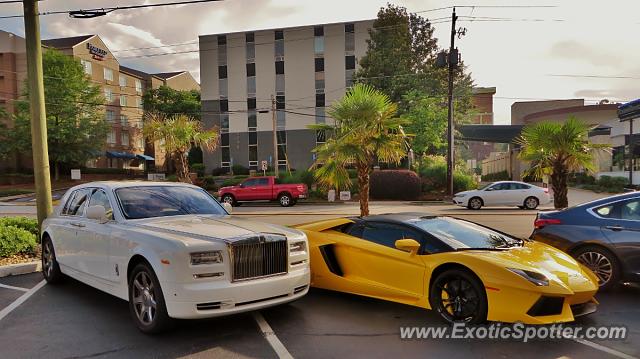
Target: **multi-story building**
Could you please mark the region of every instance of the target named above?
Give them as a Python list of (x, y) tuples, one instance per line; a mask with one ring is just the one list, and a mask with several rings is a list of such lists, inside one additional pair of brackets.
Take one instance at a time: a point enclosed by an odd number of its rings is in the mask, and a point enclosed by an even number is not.
[[(164, 163), (163, 150), (152, 144), (147, 144), (142, 134), (142, 120), (144, 114), (142, 96), (146, 90), (164, 85), (179, 89), (199, 89), (199, 85), (187, 71), (167, 73), (151, 74), (120, 65), (117, 59), (98, 35), (84, 35), (80, 36), (41, 40), (44, 49), (55, 49), (79, 60), (91, 82), (102, 88), (105, 100), (105, 120), (111, 124), (104, 148), (104, 154), (86, 165), (90, 167), (113, 168), (137, 168), (142, 169), (145, 164), (153, 164), (157, 167), (162, 167)], [(0, 100), (10, 113), (14, 110), (11, 101), (20, 97), (26, 76), (26, 61), (23, 38), (7, 32), (0, 32)], [(31, 165), (27, 155), (21, 155), (13, 162), (5, 163), (3, 167), (27, 167)]]
[[(325, 141), (325, 134), (308, 128), (312, 124), (329, 122), (325, 108), (345, 94), (346, 89), (350, 86), (360, 58), (366, 53), (368, 33), (374, 20), (363, 21), (208, 35), (199, 36), (200, 52), (203, 116), (204, 126), (221, 128), (221, 142), (216, 150), (205, 154), (204, 159), (207, 172), (219, 167), (227, 168), (237, 164), (256, 170), (263, 159), (282, 169), (288, 168), (307, 169), (314, 161), (312, 150), (316, 145)], [(277, 142), (277, 156), (274, 156), (274, 136)], [(273, 122), (275, 116), (275, 137)]]

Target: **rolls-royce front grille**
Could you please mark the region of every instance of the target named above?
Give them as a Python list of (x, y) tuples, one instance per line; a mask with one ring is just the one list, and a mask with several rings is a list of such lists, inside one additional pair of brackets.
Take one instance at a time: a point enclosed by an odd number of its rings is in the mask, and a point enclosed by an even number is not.
[(278, 235), (260, 235), (246, 238), (230, 243), (230, 252), (232, 260), (232, 281), (240, 281), (283, 274), (287, 274), (288, 264), (288, 250), (286, 237)]

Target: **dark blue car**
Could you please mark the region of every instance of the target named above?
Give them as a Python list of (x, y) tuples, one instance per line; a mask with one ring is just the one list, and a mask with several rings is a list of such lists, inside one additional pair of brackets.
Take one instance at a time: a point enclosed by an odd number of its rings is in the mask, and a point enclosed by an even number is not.
[(591, 269), (598, 277), (600, 281), (600, 288), (604, 290), (614, 288), (621, 280), (632, 281), (640, 281), (640, 192), (631, 192), (586, 203), (563, 210), (556, 211), (540, 212), (535, 221), (535, 229), (531, 236), (532, 239), (552, 245), (570, 254)]

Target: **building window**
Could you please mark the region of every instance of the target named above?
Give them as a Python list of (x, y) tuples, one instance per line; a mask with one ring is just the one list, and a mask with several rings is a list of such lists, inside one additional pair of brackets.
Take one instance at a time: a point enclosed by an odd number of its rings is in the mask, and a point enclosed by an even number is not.
[(278, 156), (277, 161), (279, 169), (283, 170), (287, 170), (287, 145), (286, 147), (287, 140), (286, 135), (286, 131), (282, 130), (278, 130), (276, 135), (277, 137)]
[(247, 101), (247, 109), (250, 110), (255, 110), (257, 105), (257, 103), (256, 98), (248, 98)]
[(221, 79), (226, 79), (227, 77), (227, 66), (225, 65), (221, 65), (223, 66), (218, 66), (218, 74), (219, 74), (218, 78)]
[(116, 133), (115, 129), (111, 129), (107, 134), (107, 143), (110, 144), (115, 144), (116, 142)]
[(220, 112), (228, 112), (229, 110), (229, 103), (227, 99), (221, 99), (220, 102)]
[(129, 133), (126, 131), (122, 131), (121, 134), (121, 145), (127, 147), (129, 146)]
[(325, 107), (316, 107), (315, 110), (315, 122), (318, 124), (322, 124), (326, 123)]
[(106, 68), (106, 66), (103, 70), (104, 80), (109, 81), (113, 81), (113, 73), (112, 69)]
[(315, 37), (314, 40), (314, 49), (315, 55), (323, 55), (324, 51), (324, 37)]
[(249, 145), (249, 169), (252, 170), (257, 170), (258, 164), (258, 156), (257, 145)]
[(220, 128), (221, 126), (221, 132), (224, 133), (229, 131), (229, 114), (224, 113), (220, 115), (220, 119), (221, 123)]
[(125, 107), (127, 106), (127, 99), (126, 95), (122, 94), (120, 96), (120, 106)]
[(348, 23), (346, 24), (345, 25), (345, 33), (353, 33), (355, 32), (355, 28), (353, 23)]
[(325, 73), (323, 72), (316, 72), (315, 75), (315, 85), (316, 93), (323, 93), (325, 88)]
[(250, 97), (254, 97), (256, 94), (256, 77), (254, 76), (252, 77), (248, 77), (247, 80), (247, 95)]
[(346, 70), (351, 70), (355, 69), (355, 64), (356, 64), (354, 55), (348, 55), (346, 56), (345, 57), (345, 66)]
[(315, 26), (314, 29), (314, 36), (319, 37), (324, 36), (324, 27), (322, 26)]
[(110, 123), (113, 123), (115, 119), (114, 111), (110, 110), (106, 110), (105, 113), (105, 120)]
[(283, 30), (275, 30), (274, 33), (274, 39), (277, 40), (284, 40), (284, 35)]
[(227, 40), (226, 35), (218, 35), (217, 38), (217, 44), (220, 45), (225, 45), (227, 44)]
[(255, 131), (249, 131), (249, 145), (256, 145), (257, 143), (257, 132)]
[(136, 79), (135, 82), (135, 88), (137, 93), (142, 93), (142, 82), (140, 80)]
[(254, 43), (255, 41), (255, 34), (253, 32), (249, 32), (245, 34), (245, 39), (247, 43)]
[(126, 126), (128, 125), (128, 119), (126, 115), (122, 115), (121, 113), (120, 118), (120, 122), (121, 126), (125, 127)]
[(286, 126), (286, 113), (283, 111), (280, 110), (276, 111), (276, 125), (277, 129), (284, 130)]
[(139, 109), (143, 109), (143, 103), (142, 98), (138, 97), (136, 99), (136, 104)]
[(279, 95), (284, 95), (285, 91), (285, 75), (283, 74), (277, 74), (276, 77), (276, 94)]
[(324, 70), (324, 58), (315, 58), (315, 72), (323, 72)]
[(229, 136), (230, 136), (228, 132), (226, 133), (222, 133), (221, 136), (221, 147), (228, 147), (230, 142), (229, 140)]
[(218, 64), (221, 65), (222, 65), (227, 63), (227, 55), (226, 46), (224, 45), (218, 47), (217, 56), (218, 54)]
[(127, 85), (126, 77), (124, 75), (120, 74), (119, 77), (119, 85), (122, 89), (122, 87), (126, 87)]
[(255, 111), (250, 110), (249, 112), (248, 110), (248, 127), (249, 131), (255, 131), (257, 128), (257, 112)]
[(247, 63), (246, 66), (247, 77), (251, 77), (256, 76), (256, 70), (255, 63)]
[(275, 70), (276, 74), (284, 74), (284, 61), (276, 61), (275, 64)]
[(255, 60), (255, 37), (254, 33), (250, 32), (252, 33), (247, 33), (245, 34), (246, 42), (246, 59), (248, 63), (254, 62)]
[(275, 56), (277, 60), (280, 60), (284, 58), (284, 34), (282, 30), (276, 30), (275, 33), (275, 42), (274, 44)]
[(285, 96), (283, 95), (278, 95), (280, 96), (276, 96), (276, 109), (285, 109)]
[(86, 74), (91, 76), (92, 74), (92, 63), (89, 61), (85, 60), (81, 60), (81, 64), (83, 65), (84, 71)]
[(316, 94), (316, 107), (324, 107), (325, 105), (325, 94), (323, 93), (319, 93), (321, 94)]
[(222, 79), (220, 79), (218, 80), (219, 84), (218, 86), (219, 90), (219, 94), (221, 99), (225, 99), (228, 98), (228, 79), (226, 78)]
[(326, 141), (326, 134), (325, 130), (317, 130), (316, 133), (316, 143), (318, 144), (325, 143)]
[(230, 167), (231, 165), (230, 152), (230, 148), (228, 147), (223, 147), (221, 148), (221, 152), (222, 158), (221, 167)]
[(353, 78), (355, 71), (356, 70), (346, 70), (345, 75), (345, 79), (346, 87), (348, 88), (352, 86), (353, 86), (354, 80), (353, 82)]
[(104, 93), (105, 99), (108, 104), (112, 102), (113, 102), (114, 98), (113, 95), (113, 91), (109, 88), (104, 88)]

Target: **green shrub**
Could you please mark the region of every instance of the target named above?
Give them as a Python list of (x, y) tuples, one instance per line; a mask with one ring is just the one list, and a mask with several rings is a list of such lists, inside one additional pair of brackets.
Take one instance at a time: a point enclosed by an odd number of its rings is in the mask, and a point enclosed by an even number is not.
[(214, 176), (204, 176), (201, 181), (201, 184), (200, 184), (202, 188), (208, 191), (217, 191), (218, 189)]
[(407, 170), (379, 170), (371, 172), (370, 181), (370, 193), (372, 198), (379, 199), (406, 200), (413, 200), (420, 198), (421, 188), (421, 182), (420, 178), (415, 172)]
[[(418, 169), (422, 182), (422, 192), (441, 192), (446, 190), (447, 186), (446, 180), (447, 176), (447, 164), (443, 157), (429, 157), (420, 164)], [(454, 173), (454, 191), (457, 192), (472, 189), (477, 187), (477, 184), (472, 175), (467, 174), (463, 171), (457, 169)]]
[(596, 178), (590, 175), (583, 173), (572, 173), (569, 175), (568, 182), (572, 185), (582, 185), (587, 184), (585, 185), (595, 184), (596, 182)]
[(218, 168), (214, 168), (211, 173), (212, 176), (216, 176), (225, 175), (229, 173), (229, 168), (223, 167), (216, 167)]
[(240, 183), (245, 179), (243, 178), (228, 178), (223, 181), (220, 187), (225, 187), (238, 185)]
[(37, 244), (36, 240), (37, 236), (24, 229), (13, 226), (0, 225), (0, 257), (6, 257), (21, 253), (32, 253), (35, 251)]
[(597, 185), (601, 187), (602, 191), (611, 192), (611, 193), (622, 192), (629, 182), (626, 177), (614, 177), (603, 175), (596, 182)]
[(204, 175), (205, 171), (205, 167), (203, 163), (195, 163), (191, 165), (190, 168), (192, 172), (196, 172), (199, 177), (205, 176)]
[(0, 227), (5, 226), (11, 226), (23, 229), (37, 236), (39, 232), (38, 229), (38, 225), (37, 220), (25, 217), (0, 217)]
[(482, 175), (482, 180), (488, 182), (510, 180), (511, 178), (506, 170), (502, 171), (484, 175)]
[(290, 174), (287, 172), (279, 174), (278, 182), (284, 184), (292, 184), (301, 183), (306, 184), (308, 188), (312, 188), (311, 187), (315, 181), (313, 173), (307, 170), (302, 170), (298, 171), (295, 171)]
[(249, 175), (250, 172), (248, 168), (241, 165), (233, 165), (232, 167), (232, 171), (234, 175)]
[(170, 182), (178, 182), (178, 180), (177, 175), (173, 174), (166, 176), (166, 180)]

